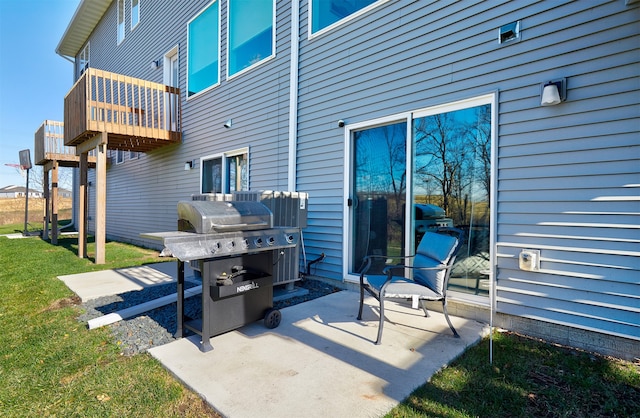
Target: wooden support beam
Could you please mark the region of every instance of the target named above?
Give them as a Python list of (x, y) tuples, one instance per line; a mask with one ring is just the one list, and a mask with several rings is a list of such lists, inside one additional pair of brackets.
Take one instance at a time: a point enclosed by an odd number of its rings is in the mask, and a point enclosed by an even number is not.
[(96, 152), (97, 156), (96, 171), (96, 197), (95, 244), (96, 249), (95, 256), (95, 264), (105, 264), (106, 259), (105, 255), (106, 233), (106, 188), (107, 142), (107, 133), (103, 132), (104, 143), (100, 143), (97, 147)]
[(51, 226), (52, 224), (51, 233), (51, 240), (52, 244), (57, 245), (58, 235), (58, 209), (59, 203), (58, 199), (59, 197), (58, 188), (59, 168), (59, 164), (57, 160), (53, 162), (51, 181)]
[(80, 154), (80, 162), (79, 167), (80, 171), (79, 192), (79, 198), (78, 233), (78, 258), (85, 258), (87, 254), (87, 238), (88, 204), (88, 166), (89, 168), (88, 159), (88, 152)]
[(43, 168), (43, 189), (45, 201), (43, 217), (43, 223), (42, 240), (49, 240), (49, 210), (50, 206), (49, 181), (49, 171), (46, 165)]
[(98, 146), (107, 144), (108, 138), (106, 133), (99, 133), (90, 139), (81, 143), (76, 146), (76, 155), (80, 155), (84, 153), (88, 153), (90, 151), (97, 148)]

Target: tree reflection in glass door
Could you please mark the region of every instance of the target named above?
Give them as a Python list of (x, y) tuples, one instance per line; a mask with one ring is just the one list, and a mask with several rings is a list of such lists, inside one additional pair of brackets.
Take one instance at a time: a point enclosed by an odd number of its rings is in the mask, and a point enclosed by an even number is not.
[[(352, 207), (352, 248), (351, 273), (358, 273), (362, 266), (362, 259), (367, 255), (399, 255), (402, 249), (406, 184), (406, 122), (402, 122), (353, 132), (353, 160)], [(379, 272), (384, 264), (383, 260), (373, 268)]]
[(488, 294), (487, 272), (489, 267), (491, 156), (491, 105), (487, 104), (475, 107), (430, 115), (414, 119), (413, 134), (413, 193), (416, 210), (414, 214), (415, 236), (416, 246), (423, 232), (442, 226), (455, 226), (465, 231), (466, 239), (453, 268), (449, 288), (475, 294)]

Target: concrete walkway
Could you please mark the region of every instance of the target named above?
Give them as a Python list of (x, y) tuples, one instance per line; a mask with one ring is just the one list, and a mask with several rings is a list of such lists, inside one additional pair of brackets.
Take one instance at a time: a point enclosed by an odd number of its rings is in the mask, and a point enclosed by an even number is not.
[[(58, 276), (67, 286), (81, 298), (83, 302), (100, 297), (140, 290), (146, 287), (161, 284), (176, 282), (177, 270), (177, 262), (165, 262), (141, 266), (68, 275)], [(192, 273), (191, 269), (185, 268), (185, 278), (188, 278)]]
[[(384, 306), (387, 317), (381, 346), (374, 343), (377, 333), (378, 317), (374, 299), (367, 299), (362, 322), (356, 319), (359, 294), (351, 291), (343, 291), (283, 309), (279, 328), (266, 329), (260, 321), (210, 339), (214, 349), (206, 354), (199, 351), (198, 336), (181, 339), (149, 350), (150, 354), (187, 386), (202, 396), (213, 408), (226, 417), (377, 417), (385, 414), (441, 368), (453, 360), (488, 332), (486, 324), (455, 317), (451, 318), (462, 338), (454, 338), (442, 314), (431, 311), (431, 318), (425, 318), (420, 309), (412, 309), (409, 302), (389, 303)], [(146, 286), (174, 280), (175, 263), (59, 277), (84, 300), (99, 295), (124, 293), (137, 286)]]

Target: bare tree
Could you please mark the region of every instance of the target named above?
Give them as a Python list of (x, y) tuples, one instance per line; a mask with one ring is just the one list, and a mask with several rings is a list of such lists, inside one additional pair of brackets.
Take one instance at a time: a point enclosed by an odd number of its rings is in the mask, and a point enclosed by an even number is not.
[(467, 127), (458, 123), (452, 113), (444, 113), (421, 118), (415, 121), (415, 130), (416, 176), (427, 182), (427, 177), (440, 188), (442, 202), (442, 209), (451, 216), (456, 208), (456, 215), (460, 216), (460, 211), (457, 207), (465, 189), (468, 183), (468, 161), (465, 146), (467, 131)]
[[(42, 192), (44, 191), (44, 173), (43, 166), (33, 165), (29, 174), (29, 188)], [(63, 189), (72, 190), (73, 174), (72, 168), (60, 167), (58, 174), (58, 187)], [(15, 168), (23, 177), (27, 176), (21, 168)], [(51, 184), (49, 184), (47, 188), (51, 189)]]

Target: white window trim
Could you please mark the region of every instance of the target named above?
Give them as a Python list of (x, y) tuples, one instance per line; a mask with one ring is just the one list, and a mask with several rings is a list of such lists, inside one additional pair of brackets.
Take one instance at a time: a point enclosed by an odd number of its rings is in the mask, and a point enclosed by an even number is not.
[[(187, 48), (186, 71), (186, 75), (185, 96), (187, 101), (201, 96), (205, 93), (213, 89), (221, 84), (221, 73), (220, 69), (221, 63), (221, 56), (222, 38), (221, 40), (222, 30), (221, 13), (220, 0), (213, 0), (199, 11), (196, 15), (187, 22)], [(218, 82), (201, 91), (189, 96), (188, 92), (189, 82), (189, 31), (189, 25), (203, 13), (203, 12), (217, 3), (218, 15)]]
[[(355, 283), (359, 281), (359, 276), (349, 274), (349, 262), (352, 250), (349, 239), (350, 227), (352, 221), (349, 207), (347, 203), (349, 198), (351, 179), (351, 138), (354, 131), (371, 128), (396, 122), (407, 121), (408, 138), (412, 138), (412, 123), (414, 119), (435, 114), (454, 111), (487, 104), (492, 105), (491, 138), (491, 168), (490, 235), (489, 239), (490, 267), (489, 279), (492, 284), (489, 297), (482, 297), (452, 290), (447, 290), (448, 298), (479, 305), (488, 305), (495, 302), (495, 277), (497, 265), (496, 245), (497, 237), (497, 156), (498, 91), (496, 91), (470, 98), (432, 106), (414, 111), (346, 125), (344, 129), (344, 158), (343, 199), (343, 258), (342, 262), (344, 282)], [(412, 155), (410, 147), (412, 141), (408, 141), (409, 149), (407, 155)], [(409, 212), (406, 216), (410, 216), (410, 206), (407, 205)], [(406, 183), (411, 185), (409, 176)]]
[[(170, 67), (171, 59), (175, 56), (177, 56), (178, 64), (178, 68), (180, 65), (179, 48), (179, 44), (177, 44), (167, 52), (164, 54), (163, 61), (163, 84), (169, 85), (168, 81), (169, 81), (171, 77), (170, 73), (171, 69)], [(176, 84), (180, 85), (179, 82), (180, 80), (178, 79)], [(178, 75), (179, 77), (179, 70)]]
[(312, 34), (313, 11), (313, 7), (311, 1), (312, 0), (308, 0), (308, 9), (309, 17), (307, 27), (308, 25), (308, 39), (311, 40), (331, 31), (337, 27), (348, 23), (349, 22), (358, 18), (362, 15), (377, 7), (381, 6), (382, 4), (386, 3), (391, 0), (379, 0), (352, 14)]
[(240, 76), (257, 67), (262, 65), (267, 62), (275, 58), (276, 54), (276, 1), (272, 0), (272, 5), (273, 9), (272, 16), (272, 53), (271, 55), (240, 71), (232, 75), (229, 74), (229, 30), (230, 26), (229, 21), (229, 15), (230, 1), (227, 1), (227, 17), (226, 38), (227, 42), (226, 55), (226, 79), (231, 80)]
[(239, 155), (247, 155), (247, 185), (251, 184), (250, 183), (250, 164), (249, 147), (241, 148), (229, 151), (208, 155), (200, 158), (199, 192), (202, 193), (202, 172), (204, 165), (204, 161), (220, 158), (222, 162), (222, 184), (224, 190), (228, 183), (227, 172), (227, 159)]
[(137, 21), (134, 25), (133, 20), (134, 15), (133, 12), (133, 1), (135, 0), (130, 0), (130, 8), (131, 12), (130, 25), (130, 30), (133, 31), (140, 23), (140, 12), (141, 4), (142, 0), (137, 0), (138, 2), (138, 12)]
[[(76, 79), (80, 78), (86, 69), (87, 68), (89, 68), (90, 62), (90, 41), (87, 41), (86, 45), (82, 48), (78, 55), (78, 61), (76, 69), (77, 74), (76, 75)], [(79, 65), (80, 58), (84, 53), (87, 57), (85, 66), (87, 67), (85, 68), (80, 68)]]
[[(116, 28), (117, 44), (118, 46), (125, 40), (126, 36), (126, 15), (125, 0), (116, 0)], [(121, 3), (123, 10), (122, 19), (123, 28), (122, 39), (120, 39), (120, 13)]]

